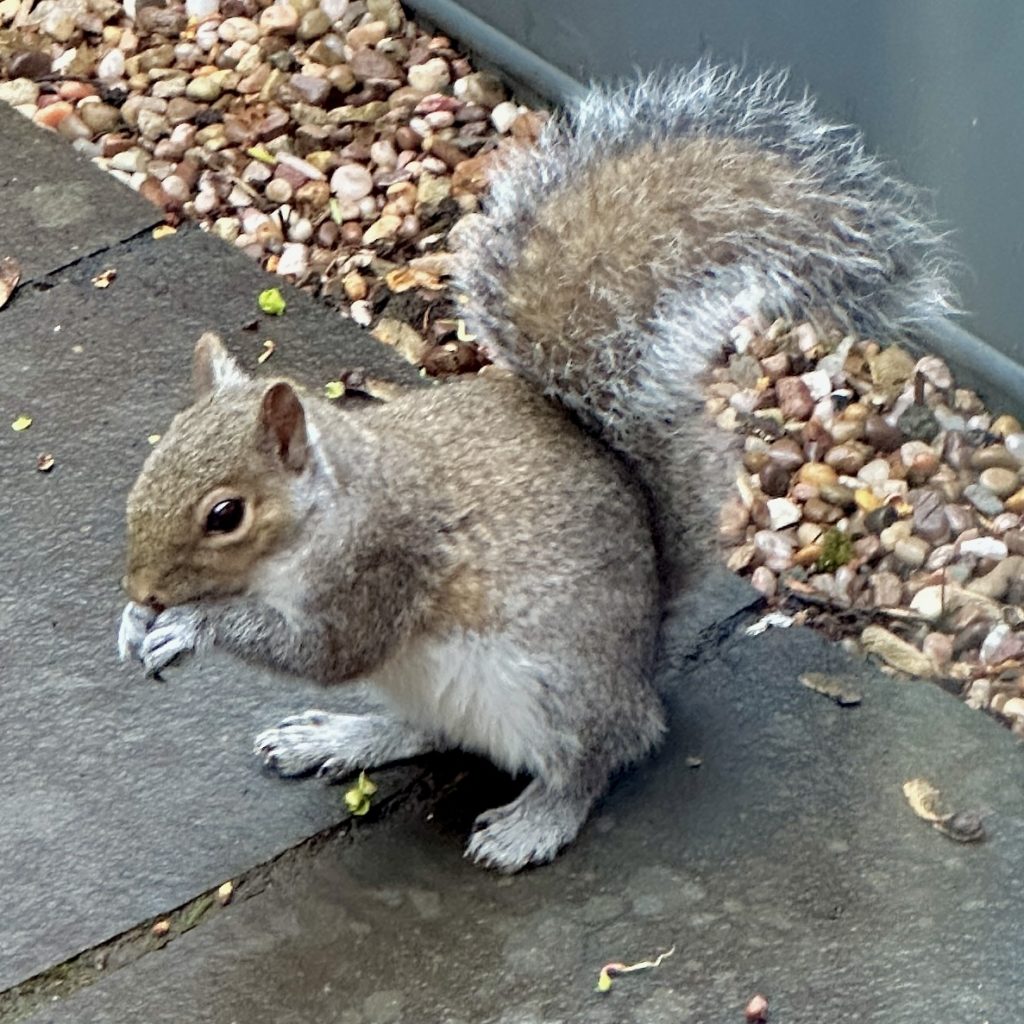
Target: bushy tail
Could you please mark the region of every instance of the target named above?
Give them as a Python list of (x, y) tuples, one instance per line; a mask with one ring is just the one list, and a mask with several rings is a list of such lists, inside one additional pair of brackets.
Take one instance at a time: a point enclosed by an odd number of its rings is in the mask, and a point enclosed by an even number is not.
[(461, 237), (458, 281), (470, 326), (496, 361), (510, 366), (565, 404), (637, 466), (655, 495), (670, 563), (686, 561), (681, 531), (708, 517), (701, 497), (724, 470), (717, 453), (700, 427), (700, 375), (743, 317), (815, 319), (825, 316), (863, 335), (887, 339), (916, 332), (925, 321), (951, 311), (947, 247), (915, 190), (890, 176), (880, 160), (866, 153), (860, 133), (821, 121), (810, 98), (786, 98), (784, 73), (744, 79), (739, 71), (703, 63), (673, 78), (651, 77), (619, 89), (595, 89), (569, 116), (552, 119), (535, 148), (512, 151), (497, 171), (484, 211)]

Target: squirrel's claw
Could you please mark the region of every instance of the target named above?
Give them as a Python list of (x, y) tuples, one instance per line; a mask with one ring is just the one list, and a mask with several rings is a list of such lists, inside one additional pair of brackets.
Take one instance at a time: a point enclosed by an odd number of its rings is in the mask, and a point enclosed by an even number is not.
[(148, 676), (154, 676), (173, 663), (198, 651), (204, 644), (205, 615), (196, 608), (183, 605), (166, 609), (153, 620), (139, 647), (138, 654)]
[(121, 662), (141, 658), (140, 649), (147, 632), (156, 618), (156, 613), (142, 605), (129, 601), (122, 612), (118, 634), (118, 651)]

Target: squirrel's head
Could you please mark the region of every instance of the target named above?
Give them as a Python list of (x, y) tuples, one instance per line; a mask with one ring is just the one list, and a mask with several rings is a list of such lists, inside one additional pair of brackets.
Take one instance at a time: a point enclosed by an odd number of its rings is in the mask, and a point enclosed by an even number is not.
[(195, 351), (193, 376), (196, 395), (194, 404), (178, 415), (150, 455), (130, 493), (127, 506), (127, 560), (124, 586), (133, 601), (158, 609), (206, 597), (226, 596), (244, 591), (260, 561), (287, 542), (295, 521), (294, 496), (300, 478), (309, 473), (312, 456), (303, 404), (293, 385), (286, 381), (254, 381), (239, 368), (216, 335), (207, 333), (200, 338)]

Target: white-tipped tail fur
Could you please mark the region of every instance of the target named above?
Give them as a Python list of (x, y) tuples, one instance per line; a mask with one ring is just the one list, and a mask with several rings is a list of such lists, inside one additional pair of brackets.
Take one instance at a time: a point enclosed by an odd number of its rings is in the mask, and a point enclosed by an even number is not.
[(552, 119), (535, 148), (514, 150), (498, 166), (482, 216), (461, 237), (458, 280), (469, 322), (494, 360), (512, 367), (565, 404), (637, 466), (654, 492), (664, 539), (673, 547), (680, 531), (696, 522), (693, 506), (708, 480), (724, 476), (719, 454), (699, 429), (699, 376), (744, 315), (832, 321), (881, 341), (916, 331), (921, 322), (952, 311), (948, 251), (917, 191), (891, 176), (855, 130), (822, 121), (809, 98), (789, 99), (784, 73), (746, 79), (739, 71), (703, 63), (674, 77), (649, 77), (618, 89), (596, 89), (569, 115)]

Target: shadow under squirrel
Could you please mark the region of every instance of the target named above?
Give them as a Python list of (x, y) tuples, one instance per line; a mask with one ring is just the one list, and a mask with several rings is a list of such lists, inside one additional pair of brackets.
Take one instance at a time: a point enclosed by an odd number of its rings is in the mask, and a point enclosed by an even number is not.
[(666, 727), (655, 683), (672, 627), (673, 603), (697, 557), (692, 539), (714, 518), (706, 496), (729, 477), (710, 432), (701, 429), (700, 375), (743, 318), (807, 320), (822, 315), (881, 341), (904, 335), (950, 309), (946, 248), (914, 191), (888, 175), (854, 130), (824, 124), (808, 99), (786, 99), (783, 75), (748, 78), (703, 62), (688, 72), (591, 93), (571, 115), (552, 119), (536, 147), (512, 152), (498, 169), (483, 211), (460, 225), (457, 282), (468, 324), (500, 369), (398, 397), (353, 416), (286, 380), (253, 379), (241, 371), (213, 334), (200, 339), (194, 359), (195, 403), (179, 415), (149, 456), (128, 499), (127, 567), (119, 649), (151, 673), (212, 646), (273, 669), (329, 684), (369, 680), (390, 709), (366, 716), (307, 711), (260, 735), (257, 753), (284, 776), (318, 771), (331, 778), (433, 750), (460, 746), (532, 779), (514, 801), (479, 816), (466, 854), (504, 872), (551, 860), (574, 837), (616, 772), (650, 753)]

